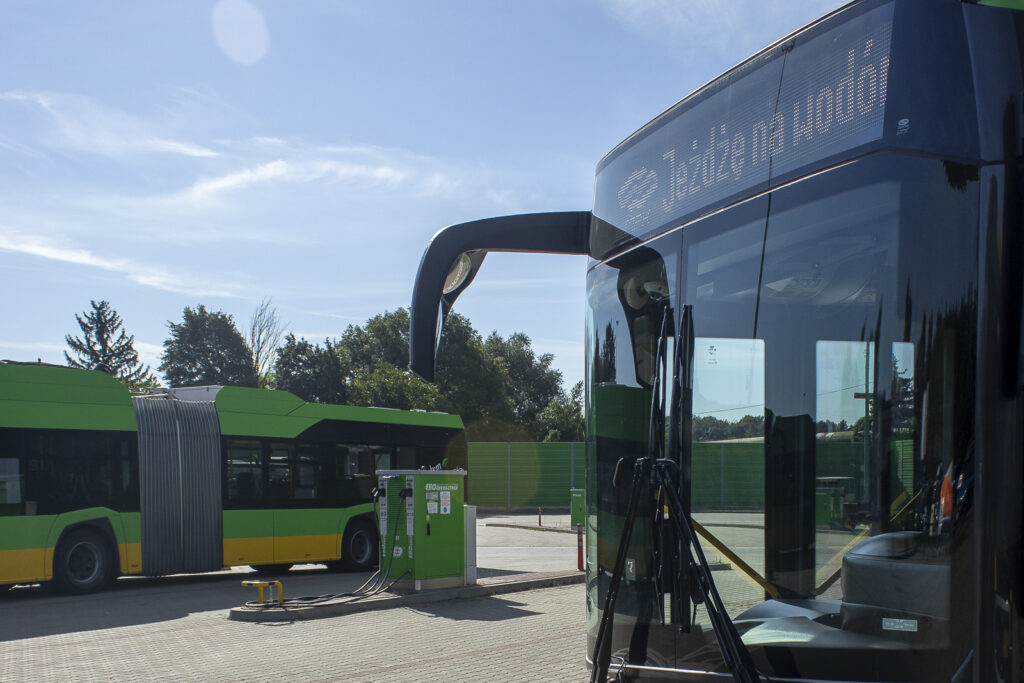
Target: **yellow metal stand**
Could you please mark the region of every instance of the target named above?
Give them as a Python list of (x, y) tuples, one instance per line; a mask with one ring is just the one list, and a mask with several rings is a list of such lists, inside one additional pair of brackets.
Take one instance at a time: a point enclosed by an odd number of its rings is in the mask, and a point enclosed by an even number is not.
[(276, 587), (276, 602), (280, 605), (283, 601), (283, 587), (281, 581), (276, 580), (272, 581), (252, 580), (245, 580), (240, 583), (244, 586), (255, 586), (258, 590), (258, 600), (260, 604), (266, 604), (264, 597), (264, 589), (269, 586), (272, 587), (271, 591), (271, 598), (273, 601), (274, 592), (273, 587)]

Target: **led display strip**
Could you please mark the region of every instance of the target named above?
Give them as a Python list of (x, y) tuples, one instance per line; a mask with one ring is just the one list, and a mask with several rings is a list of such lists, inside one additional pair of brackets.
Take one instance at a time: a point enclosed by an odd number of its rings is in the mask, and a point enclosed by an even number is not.
[(798, 38), (748, 63), (701, 92), (676, 106), (619, 148), (598, 169), (595, 216), (638, 238), (714, 203), (806, 165), (882, 137), (890, 65), (893, 7), (890, 3), (847, 20), (837, 26), (809, 38)]

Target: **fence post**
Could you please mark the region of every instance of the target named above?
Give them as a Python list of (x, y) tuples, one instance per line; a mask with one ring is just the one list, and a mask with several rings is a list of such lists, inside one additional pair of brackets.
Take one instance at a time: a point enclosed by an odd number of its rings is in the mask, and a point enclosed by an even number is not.
[(511, 453), (511, 442), (507, 442), (507, 487), (506, 485), (507, 493), (507, 512), (511, 512), (511, 482), (512, 476)]
[(574, 442), (570, 442), (570, 489), (576, 488), (574, 480), (575, 471), (574, 460)]
[(720, 501), (721, 507), (725, 508), (725, 466), (724, 443), (720, 445)]

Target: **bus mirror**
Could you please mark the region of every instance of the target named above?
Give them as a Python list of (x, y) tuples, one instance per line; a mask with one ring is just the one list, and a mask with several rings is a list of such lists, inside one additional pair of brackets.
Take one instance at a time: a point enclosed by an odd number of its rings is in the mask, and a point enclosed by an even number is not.
[(470, 284), (478, 271), (486, 254), (491, 251), (573, 254), (587, 255), (589, 243), (590, 212), (559, 212), (498, 217), (449, 226), (435, 234), (423, 255), (414, 284), (410, 318), (410, 370), (429, 382), (434, 380), (435, 356), (440, 336), (441, 324), (453, 306), (456, 299)]

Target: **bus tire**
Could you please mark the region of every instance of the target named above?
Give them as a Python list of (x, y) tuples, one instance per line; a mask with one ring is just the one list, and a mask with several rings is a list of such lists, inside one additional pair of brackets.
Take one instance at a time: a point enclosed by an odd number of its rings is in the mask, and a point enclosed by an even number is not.
[(370, 571), (377, 565), (378, 555), (378, 539), (376, 527), (364, 519), (353, 519), (347, 526), (344, 533), (342, 543), (342, 565), (346, 571)]
[(105, 535), (94, 529), (84, 527), (69, 531), (60, 541), (54, 555), (53, 566), (53, 577), (54, 585), (60, 592), (70, 594), (82, 594), (99, 590), (112, 581), (115, 575), (114, 567), (115, 559), (114, 551)]

